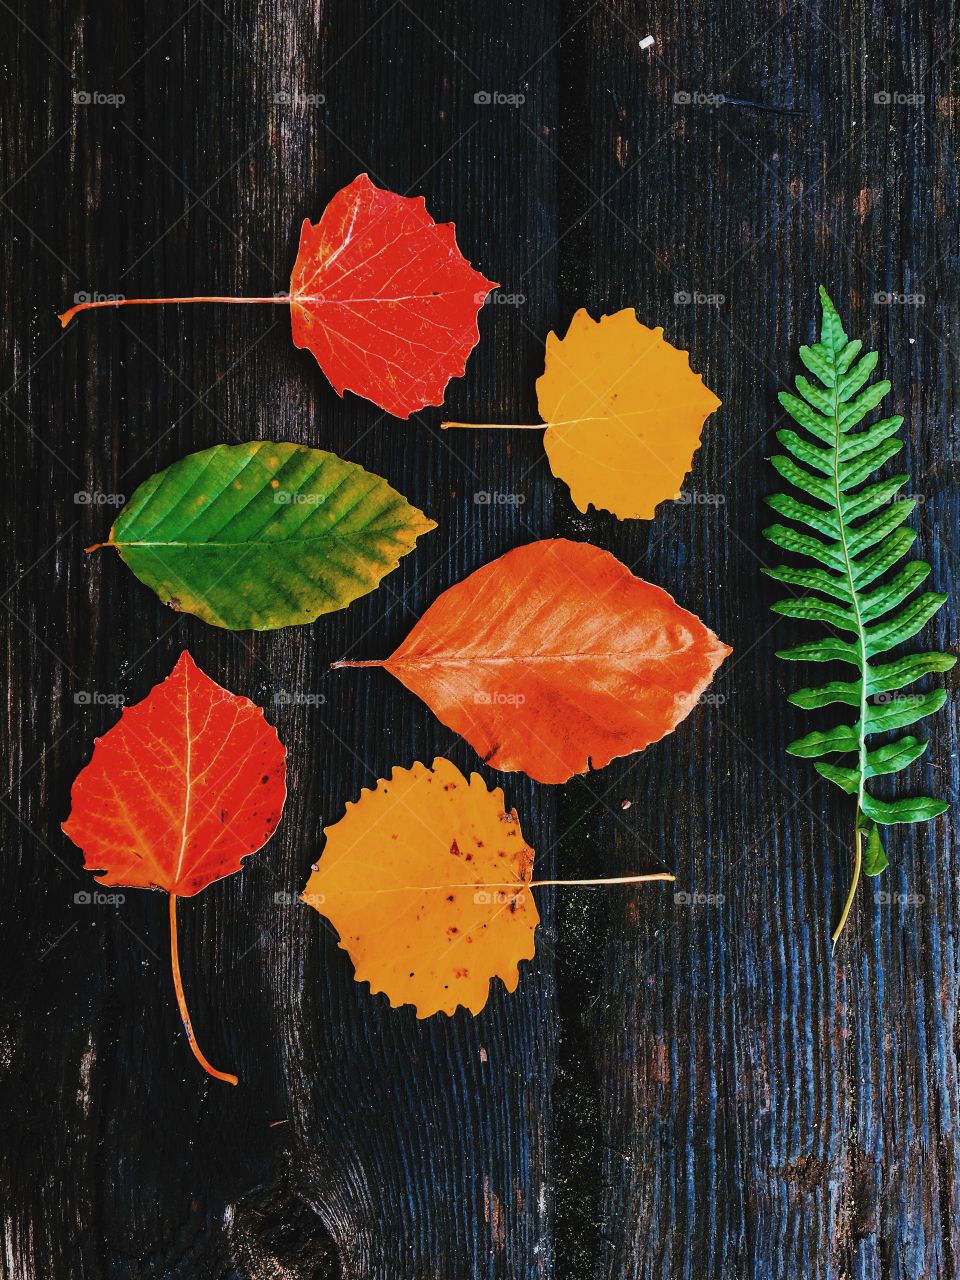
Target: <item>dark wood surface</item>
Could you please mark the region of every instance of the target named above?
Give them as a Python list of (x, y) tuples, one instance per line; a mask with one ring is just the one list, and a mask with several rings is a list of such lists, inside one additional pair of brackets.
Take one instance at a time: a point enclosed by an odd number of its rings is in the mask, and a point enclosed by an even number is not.
[[(772, 657), (793, 629), (773, 622), (759, 569), (776, 400), (813, 325), (816, 282), (827, 284), (855, 332), (878, 348), (906, 427), (922, 545), (939, 588), (956, 597), (958, 508), (957, 345), (958, 189), (949, 5), (881, 0), (546, 3), (542, 1), (178, 0), (172, 5), (1, 0), (4, 560), (4, 837), (0, 871), (0, 1193), (5, 1280), (148, 1277), (321, 1280), (626, 1280), (675, 1277), (955, 1278), (960, 1272), (957, 1068), (958, 864), (951, 820), (891, 834), (891, 872), (863, 890), (835, 958), (827, 937), (845, 891), (851, 840), (849, 804), (783, 749), (804, 722), (784, 701), (794, 675)], [(443, 754), (478, 769), (474, 754), (383, 672), (328, 672), (338, 656), (383, 657), (442, 589), (513, 545), (556, 533), (596, 541), (697, 612), (736, 650), (705, 704), (662, 745), (560, 789), (483, 771), (517, 808), (546, 875), (674, 869), (677, 891), (542, 894), (538, 953), (513, 997), (496, 990), (482, 1015), (420, 1021), (368, 995), (317, 915), (282, 899), (301, 889), (328, 820), (389, 767)], [(532, 421), (544, 336), (584, 304), (596, 313), (630, 305), (683, 347), (722, 397), (686, 489), (715, 499), (665, 507), (650, 524), (578, 515), (548, 471), (538, 434), (440, 435), (438, 410), (399, 424), (352, 396), (340, 402), (309, 357), (292, 348), (285, 310), (192, 308), (95, 314), (61, 334), (54, 315), (79, 292), (264, 294), (286, 287), (301, 224), (360, 170), (453, 220), (468, 258), (524, 302), (485, 308), (479, 348), (447, 397), (452, 418)], [(115, 560), (82, 554), (109, 529), (113, 508), (75, 502), (77, 492), (128, 494), (153, 471), (202, 446), (257, 437), (299, 440), (332, 449), (385, 476), (441, 524), (377, 593), (308, 628), (235, 636), (170, 613)], [(92, 884), (61, 828), (73, 778), (117, 713), (103, 698), (141, 699), (186, 646), (218, 681), (266, 706), (290, 750), (290, 800), (278, 836), (240, 873), (181, 908), (185, 983), (208, 1056), (242, 1077), (235, 1091), (203, 1076), (185, 1045), (169, 981), (165, 903), (133, 890), (118, 907), (74, 902)], [(934, 722), (932, 755), (911, 778), (957, 797), (957, 702)], [(279, 690), (324, 695), (322, 707), (276, 707)], [(955, 646), (956, 621), (946, 610), (927, 638)], [(524, 495), (523, 504), (477, 505), (483, 490)], [(521, 105), (478, 105), (482, 91), (524, 95)], [(322, 105), (280, 105), (276, 93), (325, 95)], [(82, 93), (124, 94), (120, 105), (73, 102)], [(876, 302), (877, 293), (923, 295), (922, 304)]]

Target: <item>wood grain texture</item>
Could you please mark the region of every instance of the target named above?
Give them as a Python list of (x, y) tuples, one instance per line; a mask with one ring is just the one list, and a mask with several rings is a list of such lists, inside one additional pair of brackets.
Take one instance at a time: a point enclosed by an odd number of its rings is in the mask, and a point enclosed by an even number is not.
[[(5, 506), (2, 927), (5, 963), (0, 974), (0, 1173), (4, 1280), (123, 1276), (245, 1280), (629, 1280), (718, 1276), (952, 1280), (960, 1268), (957, 1070), (958, 874), (955, 819), (892, 834), (890, 873), (862, 894), (835, 959), (827, 941), (849, 872), (850, 816), (842, 797), (782, 750), (804, 721), (784, 700), (792, 676), (772, 655), (802, 625), (774, 619), (758, 572), (776, 400), (813, 325), (816, 282), (827, 285), (854, 332), (878, 347), (905, 429), (923, 548), (938, 588), (957, 598), (957, 266), (960, 257), (951, 18), (934, 0), (809, 0), (805, 4), (601, 3), (247, 0), (159, 5), (2, 3), (3, 435)], [(625, 894), (541, 894), (538, 955), (512, 998), (498, 991), (480, 1017), (419, 1022), (361, 988), (318, 915), (294, 904), (329, 822), (378, 775), (443, 751), (464, 769), (477, 759), (383, 672), (328, 671), (332, 659), (384, 657), (440, 591), (511, 546), (556, 533), (593, 540), (669, 591), (735, 647), (705, 706), (651, 751), (560, 789), (484, 772), (519, 810), (543, 874), (673, 868), (686, 903), (658, 885)], [(465, 255), (524, 303), (488, 305), (466, 377), (450, 386), (445, 417), (532, 422), (544, 335), (582, 305), (661, 324), (723, 398), (686, 489), (707, 499), (666, 508), (649, 524), (578, 515), (549, 473), (537, 433), (440, 434), (438, 410), (398, 424), (352, 396), (340, 401), (308, 357), (293, 348), (283, 310), (191, 308), (87, 315), (61, 335), (54, 316), (79, 291), (269, 293), (286, 286), (302, 221), (361, 170), (455, 222)], [(333, 450), (380, 474), (441, 524), (374, 595), (305, 629), (231, 636), (169, 612), (116, 563), (81, 552), (110, 527), (113, 507), (75, 501), (76, 493), (122, 494), (192, 449), (252, 438), (296, 440)], [(91, 884), (61, 831), (72, 779), (118, 711), (103, 699), (140, 699), (186, 647), (219, 682), (262, 703), (290, 751), (290, 802), (277, 836), (244, 872), (183, 905), (181, 956), (193, 1020), (209, 1056), (241, 1075), (235, 1091), (203, 1078), (184, 1043), (169, 983), (164, 902), (131, 890), (119, 907), (74, 902)], [(916, 777), (957, 798), (957, 702), (933, 722), (933, 752)], [(956, 646), (955, 616), (946, 610), (931, 628), (939, 647)], [(121, 105), (74, 103), (73, 93), (124, 94)], [(475, 103), (478, 91), (524, 95), (520, 105)], [(876, 294), (923, 294), (923, 305), (875, 303)], [(325, 699), (319, 706), (277, 704), (281, 691)], [(318, 105), (276, 102), (277, 93), (325, 95)], [(523, 503), (476, 502), (481, 493), (523, 494)]]

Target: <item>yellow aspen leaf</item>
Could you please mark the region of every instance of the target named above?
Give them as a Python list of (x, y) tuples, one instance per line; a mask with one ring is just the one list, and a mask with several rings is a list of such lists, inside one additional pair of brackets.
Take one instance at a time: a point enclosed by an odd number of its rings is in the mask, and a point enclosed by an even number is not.
[[(544, 446), (554, 475), (568, 484), (574, 504), (584, 513), (592, 505), (622, 518), (652, 519), (659, 502), (680, 498), (682, 485), (700, 443), (704, 422), (722, 403), (691, 368), (688, 353), (665, 342), (662, 327), (650, 328), (640, 323), (632, 307), (594, 320), (584, 308), (575, 313), (564, 338), (551, 331), (547, 339), (544, 372), (537, 382), (538, 408), (545, 425)], [(449, 427), (465, 427), (473, 424), (445, 423)]]

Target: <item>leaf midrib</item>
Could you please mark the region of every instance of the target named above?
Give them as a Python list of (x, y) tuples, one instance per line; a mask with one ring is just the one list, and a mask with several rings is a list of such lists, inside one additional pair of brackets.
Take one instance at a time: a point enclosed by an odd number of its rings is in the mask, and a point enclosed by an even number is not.
[[(110, 541), (104, 545), (118, 548), (139, 547), (185, 548), (200, 549), (205, 547), (218, 548), (232, 548), (249, 547), (255, 549), (267, 549), (295, 543), (299, 544), (331, 540), (344, 541), (347, 536), (332, 529), (322, 533), (302, 538), (261, 538), (227, 542), (223, 541), (178, 541), (174, 540), (140, 541), (132, 540)], [(407, 529), (407, 525), (396, 525), (381, 529), (372, 529), (366, 528), (350, 532), (349, 537), (360, 537), (395, 533)]]
[(476, 664), (501, 665), (549, 661), (614, 660), (632, 657), (642, 657), (657, 661), (686, 651), (682, 648), (673, 648), (662, 654), (651, 654), (650, 650), (586, 651), (570, 653), (552, 653), (498, 656), (482, 655), (462, 657), (445, 655), (437, 658), (406, 657), (385, 659), (381, 664), (395, 666), (400, 665), (417, 666), (440, 665), (472, 665)]

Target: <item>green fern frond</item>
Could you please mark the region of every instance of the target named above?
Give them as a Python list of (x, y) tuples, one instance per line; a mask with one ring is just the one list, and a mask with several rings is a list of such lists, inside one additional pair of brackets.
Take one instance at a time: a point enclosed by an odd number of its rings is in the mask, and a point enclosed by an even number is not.
[[(884, 802), (867, 791), (868, 779), (901, 771), (924, 753), (927, 742), (906, 734), (870, 749), (871, 735), (898, 733), (940, 709), (947, 697), (943, 688), (904, 696), (901, 691), (926, 675), (951, 669), (957, 658), (947, 653), (917, 653), (882, 663), (873, 660), (916, 635), (942, 606), (947, 597), (929, 590), (913, 597), (930, 572), (930, 565), (914, 560), (885, 577), (910, 550), (917, 533), (904, 525), (917, 503), (898, 496), (910, 478), (905, 472), (877, 480), (870, 477), (903, 449), (896, 435), (904, 420), (897, 414), (856, 430), (890, 392), (889, 381), (869, 382), (878, 362), (876, 353), (861, 355), (862, 343), (848, 339), (834, 304), (821, 286), (822, 322), (819, 342), (799, 351), (810, 378), (800, 374), (795, 381), (796, 393), (781, 393), (778, 401), (806, 435), (787, 428), (776, 433), (784, 452), (770, 459), (776, 471), (805, 498), (779, 493), (765, 501), (787, 524), (774, 524), (762, 531), (770, 542), (791, 554), (817, 562), (815, 568), (778, 565), (763, 572), (795, 591), (771, 606), (776, 614), (829, 627), (831, 636), (777, 652), (788, 661), (841, 662), (859, 672), (855, 680), (835, 680), (790, 694), (790, 703), (810, 711), (836, 705), (854, 708), (855, 721), (811, 732), (788, 745), (790, 755), (813, 759), (818, 773), (856, 799), (854, 871), (850, 890), (832, 941), (836, 943), (849, 913), (861, 872), (876, 876), (888, 865), (879, 827), (927, 820), (947, 810), (945, 801), (924, 796)], [(837, 754), (848, 758), (841, 764), (827, 763), (821, 757)]]

